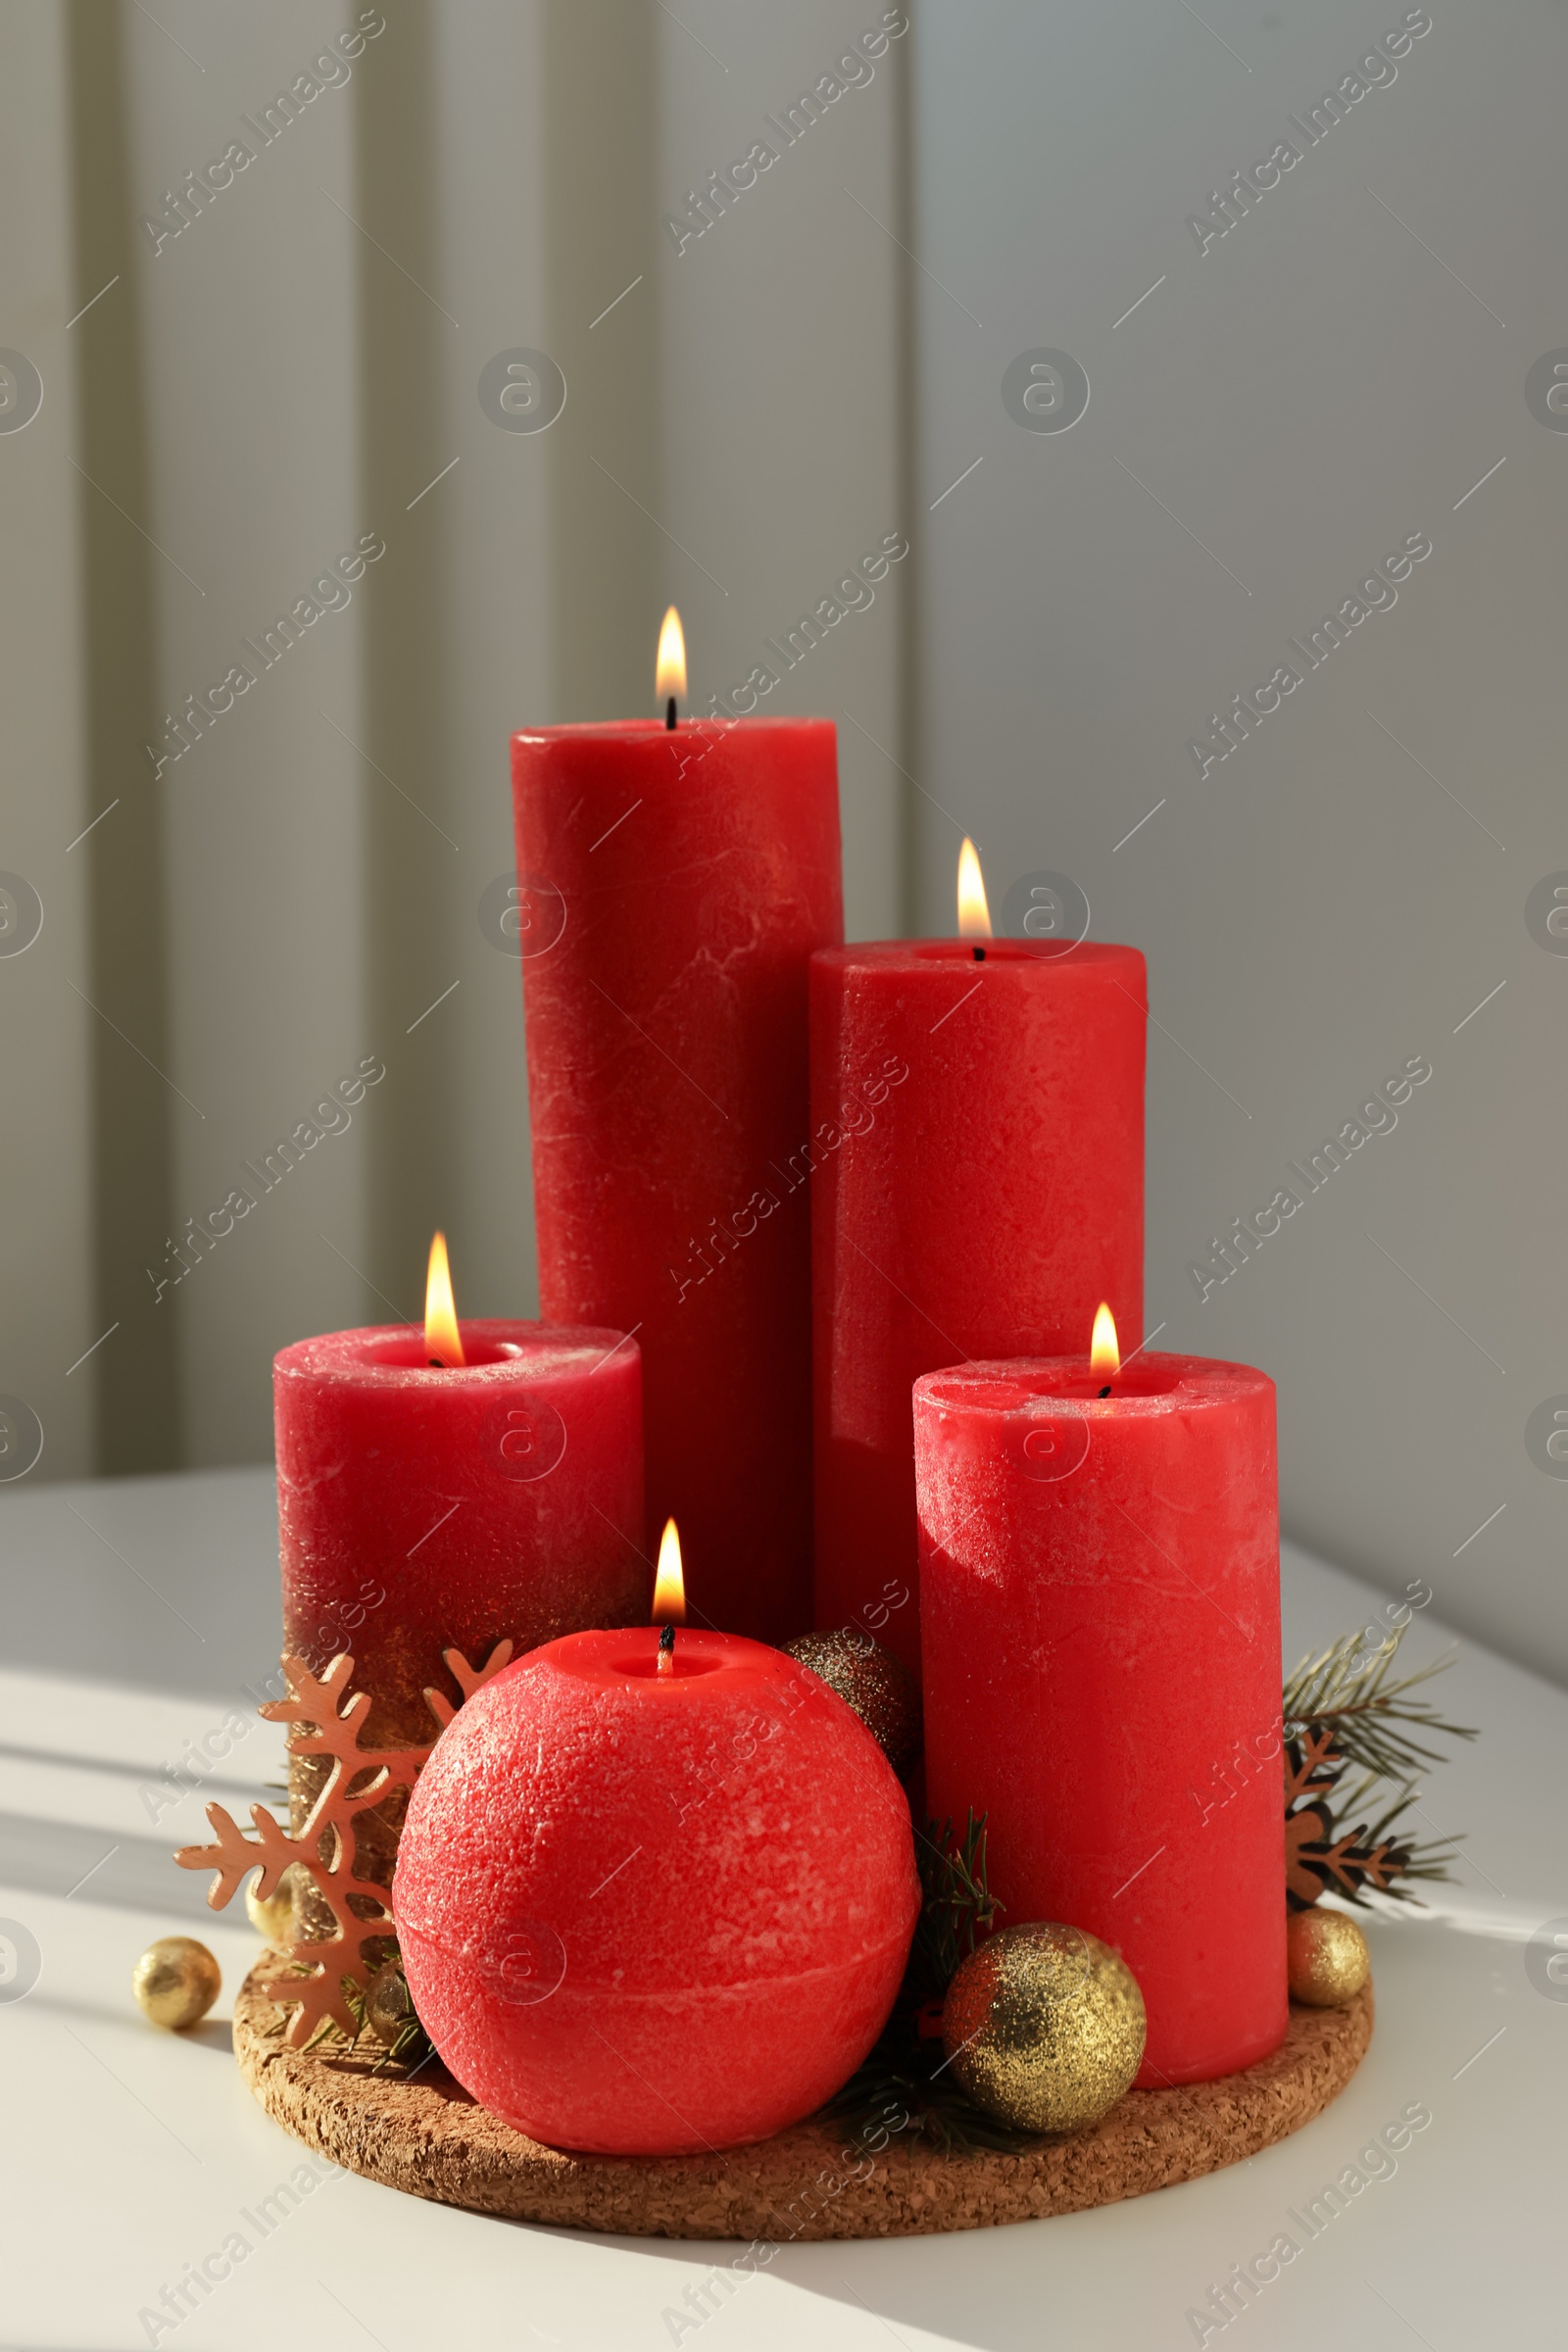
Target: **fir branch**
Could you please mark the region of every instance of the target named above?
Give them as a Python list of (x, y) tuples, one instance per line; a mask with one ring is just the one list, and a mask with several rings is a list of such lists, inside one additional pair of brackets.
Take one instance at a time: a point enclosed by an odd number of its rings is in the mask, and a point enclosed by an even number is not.
[(1337, 1751), (1348, 1762), (1376, 1778), (1409, 1783), (1423, 1765), (1442, 1761), (1442, 1752), (1413, 1736), (1472, 1740), (1477, 1730), (1448, 1723), (1426, 1699), (1410, 1699), (1409, 1693), (1454, 1663), (1454, 1650), (1405, 1674), (1394, 1673), (1406, 1626), (1396, 1627), (1371, 1665), (1358, 1669), (1354, 1661), (1363, 1654), (1361, 1631), (1346, 1636), (1319, 1654), (1302, 1659), (1284, 1686), (1283, 1708), (1287, 1739), (1313, 1725), (1333, 1731)]
[[(1396, 1671), (1407, 1617), (1368, 1659), (1360, 1631), (1302, 1660), (1285, 1685), (1283, 1695), (1289, 1858), (1288, 1902), (1300, 1909), (1328, 1886), (1349, 1903), (1364, 1904), (1370, 1891), (1405, 1901), (1418, 1900), (1400, 1881), (1448, 1879), (1456, 1841), (1452, 1837), (1419, 1842), (1408, 1835), (1407, 1810), (1417, 1802), (1420, 1767), (1442, 1759), (1430, 1739), (1473, 1739), (1476, 1731), (1447, 1722), (1426, 1698), (1410, 1695), (1454, 1661), (1452, 1649), (1412, 1672)], [(1376, 1792), (1384, 1808), (1375, 1820), (1356, 1822)], [(1379, 1784), (1397, 1784), (1393, 1796)]]
[(923, 1833), (916, 1833), (916, 1855), (923, 1899), (911, 1949), (911, 1972), (916, 1964), (925, 1984), (921, 2000), (941, 1999), (960, 1963), (992, 1930), (1000, 1909), (987, 1885), (985, 1817), (976, 1818), (970, 1810), (962, 1838), (955, 1843), (952, 1820), (939, 1825), (928, 1819)]
[(979, 2147), (1004, 2153), (1023, 2153), (1039, 2145), (1039, 2135), (1015, 2132), (970, 2103), (946, 2065), (940, 2036), (919, 2040), (913, 2010), (898, 2009), (864, 2064), (819, 2113), (845, 2127), (846, 2136), (876, 2154), (889, 2138), (906, 2130), (936, 2142), (946, 2156)]

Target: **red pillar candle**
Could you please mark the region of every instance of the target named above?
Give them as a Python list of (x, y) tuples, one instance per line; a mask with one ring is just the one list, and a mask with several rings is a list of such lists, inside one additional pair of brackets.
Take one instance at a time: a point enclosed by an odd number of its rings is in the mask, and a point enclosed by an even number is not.
[(488, 2109), (546, 2144), (619, 2154), (685, 2154), (761, 2139), (815, 2110), (860, 2063), (886, 2021), (901, 1979), (919, 1900), (906, 1800), (873, 1738), (841, 1700), (791, 1659), (745, 1639), (682, 1629), (662, 1672), (657, 1628), (584, 1633), (545, 1646), (474, 1694), (443, 1734), (416, 1788), (399, 1853), (393, 1905), (415, 2006), (451, 2072)]
[(463, 1366), (431, 1365), (426, 1335), (406, 1325), (364, 1329), (301, 1341), (275, 1357), (274, 1388), (285, 1645), (319, 1671), (340, 1649), (354, 1652), (356, 1688), (372, 1695), (368, 1734), (378, 1746), (424, 1742), (436, 1728), (421, 1694), (427, 1686), (462, 1698), (441, 1658), (452, 1645), (476, 1664), (505, 1637), (523, 1650), (589, 1624), (632, 1625), (647, 1616), (649, 1578), (640, 1547), (643, 1503), (639, 1350), (614, 1331), (498, 1320), (461, 1323)]
[(1287, 2021), (1275, 1400), (1272, 1381), (1247, 1366), (1156, 1353), (1138, 1357), (1108, 1381), (1084, 1358), (975, 1363), (921, 1378), (913, 1396), (921, 1551), (926, 1756), (931, 1811), (961, 1825), (969, 1808), (988, 1817), (988, 1868), (1007, 1925), (1061, 1920), (1119, 1949), (1139, 1982), (1149, 2016), (1143, 2086), (1209, 2079), (1248, 2066), (1278, 2044)]
[(918, 1667), (917, 1553), (910, 1393), (918, 1375), (966, 1356), (1058, 1353), (1080, 1343), (1100, 1299), (1108, 1299), (1122, 1329), (1142, 1332), (1143, 1130), (1146, 985), (1144, 956), (1130, 948), (1098, 944), (1061, 948), (1003, 940), (938, 942), (858, 945), (812, 957), (810, 1009), (815, 1413), (815, 1618), (820, 1627), (863, 1621), (912, 1666)]
[(681, 1524), (692, 1610), (703, 1620), (774, 1642), (804, 1631), (810, 1614), (809, 1220), (803, 1152), (807, 1134), (807, 959), (813, 949), (843, 938), (835, 730), (825, 719), (564, 727), (514, 736), (513, 774), (521, 899), (534, 1189), (542, 1312), (635, 1331), (644, 1357), (649, 1537), (672, 1514)]

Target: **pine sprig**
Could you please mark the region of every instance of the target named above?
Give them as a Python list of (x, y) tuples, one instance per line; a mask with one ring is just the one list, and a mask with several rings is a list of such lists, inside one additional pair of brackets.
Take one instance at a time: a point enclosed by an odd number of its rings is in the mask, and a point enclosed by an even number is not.
[[(1292, 1908), (1307, 1907), (1329, 1888), (1347, 1902), (1364, 1906), (1369, 1889), (1396, 1900), (1417, 1901), (1401, 1881), (1447, 1881), (1457, 1840), (1450, 1836), (1419, 1842), (1409, 1836), (1408, 1811), (1418, 1804), (1420, 1767), (1442, 1760), (1440, 1750), (1424, 1743), (1430, 1738), (1474, 1739), (1476, 1730), (1448, 1723), (1429, 1701), (1409, 1694), (1454, 1662), (1453, 1649), (1407, 1674), (1395, 1671), (1407, 1620), (1392, 1632), (1368, 1663), (1358, 1631), (1298, 1663), (1283, 1691), (1288, 1856), (1288, 1901)], [(1379, 1786), (1398, 1784), (1377, 1817), (1349, 1830)]]
[(992, 1930), (1000, 1908), (988, 1887), (986, 1860), (986, 1819), (969, 1812), (962, 1837), (956, 1841), (951, 1819), (940, 1826), (928, 1820), (924, 1833), (916, 1833), (915, 1849), (923, 1899), (911, 1948), (911, 1969), (924, 1977), (926, 1988), (920, 1999), (941, 1999), (961, 1962)]
[(1470, 1740), (1478, 1736), (1475, 1729), (1447, 1723), (1426, 1699), (1411, 1700), (1407, 1694), (1452, 1665), (1456, 1652), (1451, 1649), (1424, 1666), (1398, 1676), (1394, 1673), (1406, 1626), (1396, 1627), (1370, 1666), (1356, 1667), (1355, 1660), (1362, 1655), (1360, 1631), (1344, 1637), (1318, 1655), (1303, 1658), (1286, 1682), (1282, 1699), (1287, 1739), (1311, 1725), (1333, 1730), (1339, 1754), (1370, 1776), (1409, 1783), (1424, 1764), (1442, 1761), (1442, 1754), (1399, 1727), (1410, 1725), (1426, 1736)]

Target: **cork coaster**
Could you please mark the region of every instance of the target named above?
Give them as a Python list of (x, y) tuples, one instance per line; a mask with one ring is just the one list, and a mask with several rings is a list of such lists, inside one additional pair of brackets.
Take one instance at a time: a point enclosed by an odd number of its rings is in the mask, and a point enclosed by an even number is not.
[(1129, 2092), (1095, 2130), (1012, 2156), (981, 2150), (946, 2157), (927, 2141), (892, 2139), (880, 2155), (860, 2157), (858, 2178), (843, 2160), (844, 2133), (828, 2125), (806, 2123), (763, 2143), (712, 2156), (642, 2159), (572, 2155), (535, 2144), (479, 2107), (433, 2059), (413, 2077), (329, 2045), (309, 2055), (282, 2046), (283, 2018), (262, 1989), (286, 1964), (268, 1954), (236, 1997), (232, 2037), (242, 2074), (269, 2115), (330, 2161), (394, 2188), (471, 2211), (614, 2234), (782, 2242), (906, 2235), (990, 2227), (1105, 2205), (1202, 2176), (1252, 2156), (1315, 2119), (1348, 2082), (1370, 2043), (1374, 2016), (1371, 1984), (1342, 2011), (1292, 2006), (1286, 2038), (1275, 2053), (1242, 2074), (1176, 2089)]

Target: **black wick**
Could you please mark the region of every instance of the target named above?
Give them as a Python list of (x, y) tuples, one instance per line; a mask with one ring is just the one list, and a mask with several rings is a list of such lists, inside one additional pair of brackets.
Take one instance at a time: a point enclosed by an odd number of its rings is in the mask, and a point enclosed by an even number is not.
[(677, 722), (677, 704), (675, 695), (671, 695), (667, 700), (665, 711), (665, 725), (667, 730), (675, 730)]
[(661, 1632), (659, 1647), (661, 1651), (672, 1659), (675, 1642), (675, 1626), (671, 1623), (665, 1623)]

